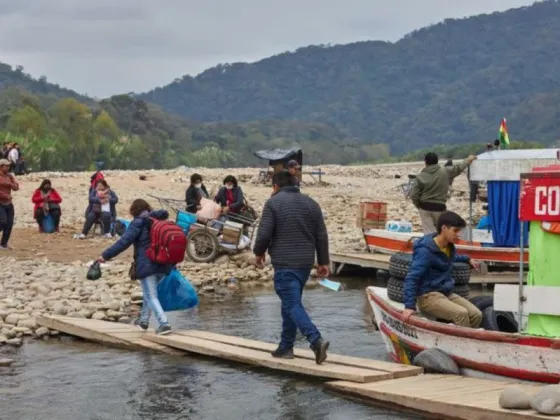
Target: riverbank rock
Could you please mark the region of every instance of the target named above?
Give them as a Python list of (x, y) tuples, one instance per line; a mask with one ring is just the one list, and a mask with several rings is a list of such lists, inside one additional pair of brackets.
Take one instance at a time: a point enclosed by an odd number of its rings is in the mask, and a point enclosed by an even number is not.
[(531, 408), (541, 414), (552, 415), (560, 415), (560, 385), (550, 385), (544, 387), (536, 394), (531, 398), (530, 403)]
[(531, 396), (522, 389), (518, 387), (513, 386), (504, 389), (500, 395), (499, 400), (499, 404), (501, 408), (508, 409), (527, 409), (531, 408), (530, 400)]

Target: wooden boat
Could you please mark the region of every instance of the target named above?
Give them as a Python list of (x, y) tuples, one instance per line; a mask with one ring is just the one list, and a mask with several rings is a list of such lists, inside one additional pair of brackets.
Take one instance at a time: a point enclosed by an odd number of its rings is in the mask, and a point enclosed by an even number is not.
[[(368, 287), (366, 293), (374, 312), (375, 321), (380, 331), (390, 357), (396, 362), (411, 364), (418, 353), (430, 349), (438, 349), (454, 361), (464, 375), (494, 377), (555, 384), (560, 382), (560, 292), (558, 273), (560, 269), (560, 260), (556, 257), (560, 251), (560, 166), (550, 166), (543, 168), (533, 168), (532, 173), (520, 173), (519, 220), (524, 223), (531, 222), (529, 243), (532, 250), (527, 286), (520, 280), (518, 285), (495, 285), (492, 306), (485, 307), (483, 317), (501, 312), (517, 312), (519, 328), (510, 329), (522, 331), (513, 333), (470, 328), (439, 322), (419, 313), (404, 321), (403, 316), (404, 305), (388, 299), (386, 288)], [(459, 250), (467, 253), (472, 246), (458, 245)], [(520, 261), (521, 272), (525, 262)]]
[(448, 354), (457, 364), (465, 376), (499, 379), (512, 378), (520, 380), (544, 383), (560, 383), (560, 339), (524, 335), (519, 333), (507, 333), (462, 327), (430, 320), (423, 316), (413, 316), (405, 323), (402, 318), (403, 304), (388, 300), (386, 289), (377, 287), (367, 287), (367, 296), (373, 310), (375, 319), (390, 358), (397, 363), (410, 364), (415, 356), (424, 349), (437, 348)]
[[(418, 232), (408, 233), (388, 231), (381, 229), (364, 229), (363, 232), (366, 243), (368, 247), (371, 251), (388, 254), (393, 254), (399, 252), (411, 253), (414, 239), (424, 236)], [(482, 242), (477, 241), (476, 230), (473, 230), (473, 243), (462, 239), (456, 244), (458, 253), (465, 255), (477, 260), (492, 263), (502, 263), (514, 265), (519, 265), (520, 257), (520, 248), (506, 248), (500, 247), (482, 246)], [(524, 253), (524, 262), (528, 264), (529, 258), (529, 252), (527, 248)]]

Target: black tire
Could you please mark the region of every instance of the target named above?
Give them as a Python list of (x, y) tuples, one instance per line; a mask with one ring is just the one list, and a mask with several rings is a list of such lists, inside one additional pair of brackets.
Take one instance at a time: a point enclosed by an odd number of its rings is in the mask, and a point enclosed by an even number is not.
[(395, 253), (390, 257), (389, 268), (389, 273), (391, 277), (398, 279), (403, 279), (406, 277), (410, 265), (412, 260), (412, 255), (404, 253)]
[[(412, 255), (404, 253), (396, 253), (391, 256), (389, 264), (389, 276), (399, 279), (405, 279), (412, 261)], [(452, 276), (455, 281), (455, 284), (460, 285), (464, 285), (469, 283), (471, 274), (471, 268), (469, 264), (465, 263), (453, 263)]]
[(460, 369), (456, 363), (448, 354), (441, 350), (436, 348), (431, 348), (422, 351), (413, 358), (412, 364), (424, 368), (424, 373), (451, 374), (456, 375), (460, 375)]
[(508, 333), (515, 333), (519, 331), (518, 324), (514, 317), (512, 313), (508, 312), (498, 311), (494, 311), (493, 306), (489, 306), (482, 311), (482, 326), (485, 330), (494, 331), (498, 331)]
[(385, 270), (379, 269), (376, 273), (376, 279), (380, 281), (388, 281), (388, 280), (390, 276), (389, 272)]
[(390, 277), (387, 283), (387, 294), (389, 299), (396, 302), (400, 303), (404, 303), (404, 283), (401, 279), (393, 278), (395, 277)]
[(217, 257), (219, 250), (219, 245), (217, 237), (204, 229), (197, 229), (188, 235), (187, 251), (186, 251), (188, 256), (192, 261), (202, 263), (208, 263), (213, 261)]
[(493, 296), (476, 296), (471, 298), (468, 300), (482, 312), (483, 311), (488, 307), (493, 305)]
[(465, 263), (453, 263), (452, 276), (455, 281), (455, 285), (464, 285), (469, 283), (471, 275), (471, 268), (469, 264)]
[(456, 285), (453, 291), (453, 293), (454, 293), (466, 299), (468, 299), (470, 294), (470, 288), (468, 284), (464, 285)]

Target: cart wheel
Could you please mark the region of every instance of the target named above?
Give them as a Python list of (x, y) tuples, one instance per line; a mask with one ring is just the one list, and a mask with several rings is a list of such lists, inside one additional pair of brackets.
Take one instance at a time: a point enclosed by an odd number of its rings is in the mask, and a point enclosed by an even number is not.
[(219, 249), (219, 245), (217, 237), (213, 234), (203, 229), (198, 229), (188, 235), (187, 254), (192, 261), (202, 263), (208, 263), (213, 261), (217, 257)]

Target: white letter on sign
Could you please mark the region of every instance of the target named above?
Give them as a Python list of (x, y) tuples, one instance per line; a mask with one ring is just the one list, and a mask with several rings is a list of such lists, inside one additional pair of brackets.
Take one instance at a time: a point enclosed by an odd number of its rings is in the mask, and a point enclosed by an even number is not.
[(535, 187), (535, 209), (534, 211), (535, 215), (545, 215), (546, 213), (546, 204), (542, 203), (542, 198), (546, 198), (546, 187), (539, 186), (541, 187)]
[(552, 186), (548, 188), (548, 210), (547, 215), (552, 216), (556, 216), (560, 215), (560, 186)]

